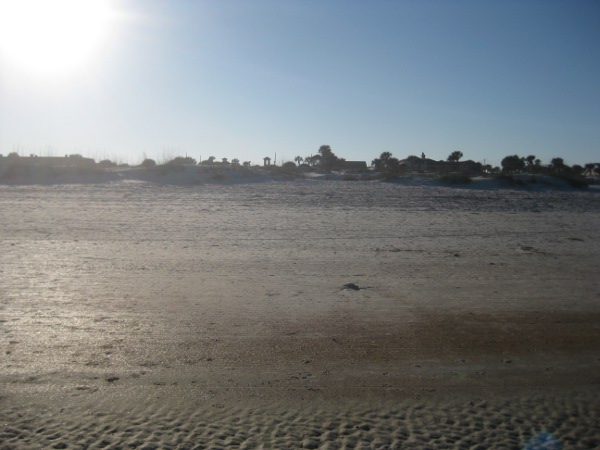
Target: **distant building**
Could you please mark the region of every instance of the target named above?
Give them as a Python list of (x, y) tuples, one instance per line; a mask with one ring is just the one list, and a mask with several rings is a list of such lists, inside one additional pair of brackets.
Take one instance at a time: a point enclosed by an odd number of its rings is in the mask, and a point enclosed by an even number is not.
[(600, 175), (600, 163), (589, 163), (585, 165), (585, 169), (583, 173), (584, 176), (591, 177), (599, 177)]
[(264, 157), (263, 160), (263, 165), (266, 166), (270, 166), (271, 164), (271, 158), (269, 157)]
[(72, 173), (85, 173), (90, 171), (94, 171), (99, 167), (92, 158), (85, 158), (79, 155), (65, 155), (65, 157), (40, 157), (33, 155), (26, 157), (20, 157), (17, 153), (12, 153), (5, 157), (0, 157), (0, 178), (5, 179), (9, 179), (17, 177), (43, 174), (45, 176)]
[(85, 158), (79, 155), (65, 155), (65, 157), (38, 157), (22, 158), (30, 164), (36, 166), (70, 167), (90, 167), (96, 164), (93, 158)]
[(0, 156), (0, 161), (5, 163), (16, 164), (22, 167), (90, 167), (96, 164), (93, 158), (85, 158), (79, 155), (66, 155), (63, 157), (42, 157), (31, 155), (28, 157), (21, 157), (16, 155), (5, 157)]

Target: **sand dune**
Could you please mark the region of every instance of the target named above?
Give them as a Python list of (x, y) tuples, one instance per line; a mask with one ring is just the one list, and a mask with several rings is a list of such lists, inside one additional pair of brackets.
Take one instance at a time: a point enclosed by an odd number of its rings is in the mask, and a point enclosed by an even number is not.
[[(48, 167), (35, 165), (22, 167), (16, 170), (8, 164), (0, 165), (0, 185), (36, 185), (57, 186), (71, 184), (112, 184), (143, 183), (152, 185), (169, 186), (226, 185), (264, 183), (288, 181), (321, 181), (333, 182), (346, 181), (353, 182), (370, 181), (381, 182), (381, 174), (370, 171), (359, 173), (329, 172), (309, 172), (305, 170), (284, 170), (278, 167), (265, 168), (224, 165), (193, 165), (169, 164), (146, 168), (135, 166), (104, 168), (94, 165), (88, 166)], [(516, 174), (509, 177), (474, 177), (468, 184), (454, 184), (442, 181), (439, 175), (430, 174), (411, 174), (397, 177), (384, 183), (413, 187), (427, 187), (478, 190), (510, 190), (534, 192), (539, 191), (582, 191), (583, 189), (572, 186), (567, 180), (543, 174)], [(600, 189), (599, 183), (587, 179), (592, 183), (589, 190), (597, 193)]]

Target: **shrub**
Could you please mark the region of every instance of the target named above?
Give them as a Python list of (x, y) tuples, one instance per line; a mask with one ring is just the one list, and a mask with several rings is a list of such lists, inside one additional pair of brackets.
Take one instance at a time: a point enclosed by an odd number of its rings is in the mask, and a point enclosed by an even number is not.
[(99, 167), (104, 168), (108, 168), (117, 167), (117, 164), (107, 159), (100, 161), (98, 164)]
[(386, 181), (390, 181), (395, 179), (398, 178), (398, 175), (394, 173), (390, 172), (384, 172), (380, 174), (381, 179), (382, 179)]
[(178, 164), (174, 164), (168, 163), (166, 164), (158, 165), (153, 168), (154, 171), (159, 175), (165, 175), (172, 172), (181, 172), (185, 170), (185, 166)]
[(169, 161), (164, 164), (169, 165), (181, 165), (185, 164), (196, 165), (196, 160), (193, 158), (188, 156), (184, 157), (178, 156)]
[(140, 165), (142, 167), (148, 169), (156, 166), (156, 162), (152, 159), (148, 159), (147, 157)]
[[(517, 179), (510, 175), (504, 173), (500, 173), (500, 174), (495, 175), (492, 177), (496, 180), (508, 183), (509, 184), (519, 186), (523, 186), (527, 183), (525, 181), (521, 179)], [(538, 180), (534, 178), (532, 182), (534, 183)]]
[(222, 170), (215, 170), (211, 177), (213, 180), (217, 180), (220, 181), (225, 179), (225, 175)]
[(589, 187), (589, 181), (585, 178), (582, 176), (575, 175), (571, 174), (567, 174), (562, 176), (559, 178), (563, 180), (566, 182), (571, 186), (576, 188), (583, 189)]
[(473, 181), (469, 175), (465, 173), (449, 173), (440, 177), (440, 181), (450, 184), (468, 184)]
[(279, 169), (282, 173), (289, 174), (294, 174), (298, 172), (298, 168), (294, 162), (289, 161), (289, 162), (284, 163)]

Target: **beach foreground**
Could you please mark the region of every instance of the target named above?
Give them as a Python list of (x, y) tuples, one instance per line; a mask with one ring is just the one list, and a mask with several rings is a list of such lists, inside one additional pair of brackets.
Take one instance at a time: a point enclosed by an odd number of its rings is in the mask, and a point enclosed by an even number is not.
[(0, 448), (597, 448), (600, 444), (600, 282), (600, 195), (592, 193), (474, 190), (351, 182), (301, 182), (226, 186), (164, 187), (142, 183), (58, 186), (0, 186), (0, 354)]

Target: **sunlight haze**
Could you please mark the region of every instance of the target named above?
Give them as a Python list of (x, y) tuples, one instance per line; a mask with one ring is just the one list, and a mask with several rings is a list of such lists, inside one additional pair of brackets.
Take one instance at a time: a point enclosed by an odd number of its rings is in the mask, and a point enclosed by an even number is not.
[(371, 3), (358, 1), (214, 1), (100, 0), (0, 1), (0, 153), (56, 155), (71, 153), (138, 164), (145, 156), (159, 160), (182, 154), (204, 159), (211, 156), (261, 162), (264, 156), (277, 157), (279, 162), (313, 154), (325, 143), (344, 159), (370, 161), (386, 150), (400, 158), (424, 153), (431, 159), (445, 159), (453, 150), (461, 150), (467, 159), (498, 165), (504, 156), (534, 154), (545, 163), (558, 155), (573, 165), (599, 160), (600, 126), (600, 63), (596, 55), (600, 44), (600, 8), (595, 1), (499, 2), (384, 1)]
[(50, 1), (36, 0), (5, 1), (0, 2), (0, 50), (6, 60), (6, 64), (13, 64), (18, 68), (33, 76), (46, 77), (57, 75), (66, 75), (84, 65), (95, 57), (98, 50), (110, 33), (111, 6), (108, 0), (93, 0), (89, 1), (63, 0)]

